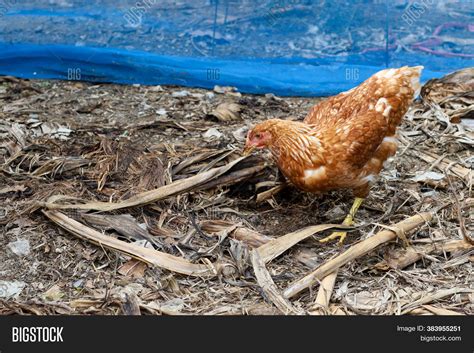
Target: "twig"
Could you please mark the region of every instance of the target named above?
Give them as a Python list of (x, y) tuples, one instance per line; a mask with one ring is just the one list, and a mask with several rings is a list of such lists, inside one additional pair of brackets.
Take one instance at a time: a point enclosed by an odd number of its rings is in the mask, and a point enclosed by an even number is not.
[(283, 298), (265, 266), (265, 261), (260, 255), (258, 249), (256, 249), (251, 252), (251, 259), (253, 267), (258, 283), (262, 289), (265, 294), (278, 309), (285, 315), (290, 314), (302, 314), (302, 312), (298, 311), (287, 299)]
[[(469, 236), (466, 229), (464, 219), (462, 213), (462, 208), (460, 204), (460, 202), (456, 194), (456, 192), (453, 192), (453, 196), (455, 201), (456, 206), (456, 210), (458, 218), (459, 226), (460, 233), (461, 233), (465, 241), (472, 245), (474, 245), (474, 239)], [(448, 178), (449, 183), (451, 188), (455, 190), (452, 183), (451, 179)]]
[(439, 308), (431, 305), (423, 305), (419, 308), (417, 308), (412, 310), (407, 314), (422, 315), (431, 315), (450, 316), (464, 316), (465, 314), (455, 311), (443, 308)]
[(352, 228), (346, 226), (331, 224), (324, 224), (322, 225), (311, 226), (295, 232), (289, 233), (281, 237), (274, 239), (267, 243), (252, 251), (252, 262), (257, 279), (258, 282), (264, 292), (268, 297), (284, 314), (295, 313), (300, 313), (293, 307), (289, 301), (282, 296), (272, 279), (265, 266), (265, 264), (269, 262), (299, 242), (319, 232), (329, 229), (337, 228), (346, 230)]
[[(375, 235), (354, 245), (350, 248), (341, 254), (328, 261), (301, 279), (290, 285), (283, 293), (285, 298), (291, 298), (305, 289), (320, 281), (329, 274), (337, 270), (342, 266), (355, 259), (368, 253), (380, 245), (387, 242), (395, 239), (397, 235), (393, 230), (383, 230)], [(415, 228), (421, 224), (431, 220), (434, 214), (426, 212), (409, 218), (392, 226), (392, 228), (397, 228), (401, 231), (406, 232)]]
[(148, 204), (195, 189), (211, 180), (220, 176), (228, 171), (237, 164), (244, 160), (247, 157), (241, 157), (228, 164), (188, 178), (179, 180), (167, 185), (148, 191), (138, 194), (126, 200), (117, 203), (107, 202), (91, 202), (83, 204), (60, 204), (49, 202), (42, 202), (38, 204), (49, 209), (79, 209), (103, 211), (110, 211), (125, 208)]
[(214, 235), (230, 229), (235, 229), (230, 233), (230, 237), (243, 242), (252, 248), (256, 248), (273, 240), (274, 238), (259, 233), (251, 229), (237, 225), (234, 223), (222, 220), (207, 220), (201, 222), (201, 229), (206, 232)]
[(267, 167), (263, 162), (262, 164), (253, 167), (247, 168), (230, 173), (226, 175), (221, 176), (216, 179), (202, 185), (196, 189), (201, 190), (210, 189), (219, 186), (223, 186), (227, 185), (234, 184), (247, 179), (259, 173)]
[(257, 204), (262, 202), (274, 196), (287, 187), (287, 184), (280, 184), (282, 185), (278, 185), (270, 189), (260, 193), (257, 195), (256, 202)]
[(208, 151), (193, 155), (193, 156), (186, 159), (182, 161), (177, 165), (172, 168), (172, 174), (175, 175), (177, 174), (182, 170), (198, 162), (208, 159), (217, 155), (221, 155), (226, 152), (228, 151), (224, 150), (225, 151), (217, 150), (211, 150), (213, 151)]
[(474, 175), (472, 170), (456, 164), (456, 162), (449, 160), (443, 156), (439, 156), (425, 151), (421, 151), (417, 150), (417, 151), (412, 152), (412, 155), (421, 159), (428, 163), (432, 163), (431, 168), (435, 167), (441, 171), (452, 174), (465, 180), (468, 185), (471, 185), (473, 181), (473, 175)]
[(338, 269), (327, 276), (321, 281), (317, 296), (315, 301), (313, 305), (313, 309), (310, 312), (310, 314), (315, 315), (321, 315), (327, 313), (331, 296), (333, 291), (336, 279), (338, 274)]
[(57, 211), (50, 211), (42, 210), (43, 213), (52, 221), (61, 227), (80, 238), (110, 249), (115, 250), (137, 259), (146, 263), (160, 267), (172, 271), (187, 275), (193, 276), (212, 277), (216, 276), (220, 266), (217, 264), (207, 266), (195, 264), (181, 258), (155, 250), (128, 243), (112, 237), (103, 234), (76, 221)]
[(386, 270), (390, 268), (395, 269), (402, 269), (418, 261), (427, 255), (434, 253), (434, 254), (447, 253), (462, 250), (468, 250), (474, 246), (463, 240), (452, 240), (454, 241), (440, 242), (436, 242), (419, 246), (413, 246), (404, 250), (400, 255), (396, 253), (389, 258), (375, 265), (374, 267), (380, 270)]
[(352, 227), (342, 225), (338, 224), (324, 224), (322, 225), (310, 226), (303, 229), (285, 235), (275, 239), (261, 246), (257, 249), (265, 264), (269, 262), (280, 255), (287, 250), (301, 241), (319, 232), (330, 229), (352, 230)]
[(420, 306), (433, 302), (458, 293), (474, 293), (474, 289), (464, 288), (449, 288), (451, 289), (440, 290), (435, 293), (421, 298), (413, 302), (406, 305), (402, 310), (401, 315), (405, 314)]

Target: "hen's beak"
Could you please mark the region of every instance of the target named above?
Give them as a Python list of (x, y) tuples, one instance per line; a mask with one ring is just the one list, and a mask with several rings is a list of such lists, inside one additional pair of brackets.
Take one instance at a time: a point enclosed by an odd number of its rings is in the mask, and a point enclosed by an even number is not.
[(247, 144), (246, 145), (243, 151), (243, 155), (246, 156), (250, 155), (253, 151), (255, 148), (255, 146)]

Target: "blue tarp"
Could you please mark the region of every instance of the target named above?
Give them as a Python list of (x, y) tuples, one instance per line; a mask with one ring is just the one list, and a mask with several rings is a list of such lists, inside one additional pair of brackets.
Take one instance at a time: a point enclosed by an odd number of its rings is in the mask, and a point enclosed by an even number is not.
[(301, 0), (254, 1), (246, 0), (198, 0), (194, 1), (144, 0), (105, 0), (96, 2), (80, 0), (0, 0), (0, 74), (29, 78), (46, 78), (103, 82), (153, 84), (169, 84), (210, 88), (216, 85), (237, 87), (241, 92), (258, 93), (273, 93), (285, 96), (311, 96), (330, 95), (352, 87), (382, 68), (409, 65), (424, 65), (423, 81), (461, 68), (474, 66), (474, 2), (470, 0), (420, 0), (416, 1), (394, 0), (325, 1)]

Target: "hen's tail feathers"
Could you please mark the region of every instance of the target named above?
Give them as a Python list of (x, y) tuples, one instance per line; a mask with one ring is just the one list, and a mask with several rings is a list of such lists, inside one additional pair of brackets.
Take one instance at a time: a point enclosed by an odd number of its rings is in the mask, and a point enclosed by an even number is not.
[(413, 98), (416, 98), (420, 92), (421, 88), (420, 79), (421, 72), (424, 67), (422, 66), (417, 66), (413, 67), (403, 66), (405, 67), (387, 69), (380, 71), (373, 76), (377, 79), (388, 80), (388, 86), (392, 80), (392, 79), (396, 79), (401, 90), (403, 86), (411, 88), (414, 93)]
[(414, 97), (412, 98), (416, 98), (419, 94), (421, 89), (420, 79), (421, 73), (424, 68), (423, 66), (419, 66), (411, 67), (406, 66), (399, 69), (402, 71), (404, 75), (408, 76), (410, 79), (410, 85), (414, 92)]

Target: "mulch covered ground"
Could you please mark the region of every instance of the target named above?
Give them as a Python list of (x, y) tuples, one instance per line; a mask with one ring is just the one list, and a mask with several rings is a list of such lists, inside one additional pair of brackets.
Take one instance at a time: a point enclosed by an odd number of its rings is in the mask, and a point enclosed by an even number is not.
[[(352, 194), (343, 191), (320, 195), (308, 194), (287, 186), (263, 151), (239, 162), (248, 127), (267, 118), (301, 119), (319, 99), (244, 95), (224, 86), (211, 91), (176, 87), (131, 86), (52, 81), (30, 81), (0, 76), (0, 289), (0, 314), (22, 313), (45, 314), (281, 314), (281, 295), (292, 283), (357, 244), (396, 223), (423, 212), (430, 212), (433, 218), (343, 265), (339, 271), (329, 307), (320, 309), (325, 313), (346, 314), (474, 314), (474, 288), (473, 259), (474, 199), (472, 193), (474, 129), (474, 75), (472, 69), (426, 85), (404, 121), (399, 134), (400, 146), (396, 157), (388, 163), (356, 217), (356, 225), (342, 246), (317, 241), (331, 231), (314, 233), (265, 265), (277, 290), (255, 276), (252, 250), (283, 235), (314, 225), (341, 223), (352, 202)], [(315, 313), (318, 282), (288, 300), (297, 313)], [(117, 242), (112, 245), (98, 240), (103, 234)], [(122, 205), (107, 210), (104, 202)], [(186, 273), (199, 268), (200, 274)], [(169, 260), (163, 253), (174, 255)]]

